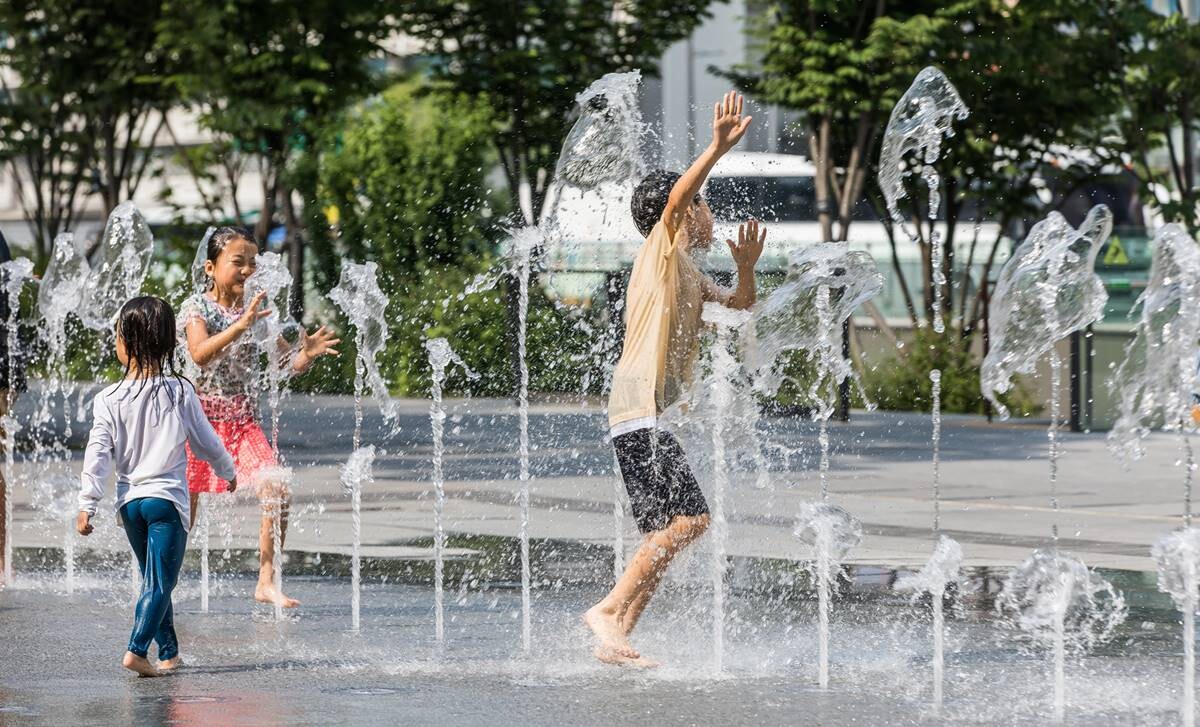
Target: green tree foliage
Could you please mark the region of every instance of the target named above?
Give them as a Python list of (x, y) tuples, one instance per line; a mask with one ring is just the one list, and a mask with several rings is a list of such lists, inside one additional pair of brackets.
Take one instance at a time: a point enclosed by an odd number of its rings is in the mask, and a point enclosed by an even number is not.
[(158, 26), (164, 15), (160, 0), (10, 0), (0, 4), (0, 25), (8, 39), (0, 48), (0, 65), (5, 66), (3, 96), (0, 100), (0, 152), (19, 184), (20, 200), (33, 234), (36, 258), (46, 259), (53, 236), (70, 228), (87, 196), (98, 194), (105, 210), (132, 197), (153, 166), (153, 157), (146, 152), (156, 141), (166, 112), (175, 101), (175, 92), (162, 80), (174, 71), (173, 59), (159, 48)]
[(1200, 72), (1200, 25), (1190, 21), (1179, 11), (1163, 17), (1146, 11), (1146, 19), (1139, 34), (1131, 40), (1131, 57), (1122, 86), (1122, 94), (1127, 103), (1125, 112), (1114, 117), (1124, 159), (1142, 183), (1145, 200), (1158, 206), (1166, 221), (1184, 224), (1194, 236), (1200, 232), (1200, 189), (1196, 184), (1197, 167), (1195, 139), (1200, 130)]
[[(407, 279), (447, 265), (473, 267), (490, 252), (492, 236), (485, 175), (494, 163), (494, 153), (490, 150), (491, 112), (483, 103), (461, 94), (440, 92), (424, 93), (416, 82), (401, 83), (340, 115), (322, 136), (314, 155), (316, 165), (314, 211), (318, 211), (312, 244), (319, 261), (318, 286), (325, 291), (337, 283), (341, 258), (376, 260), (392, 279)], [(328, 223), (325, 212), (336, 209), (338, 223), (335, 230)]]
[(927, 62), (929, 51), (948, 24), (937, 12), (942, 3), (929, 0), (885, 3), (872, 0), (794, 0), (770, 4), (752, 29), (761, 59), (726, 71), (741, 88), (758, 99), (802, 112), (809, 139), (809, 154), (817, 169), (815, 178), (817, 211), (824, 241), (847, 239), (853, 208), (861, 196), (882, 131), (892, 107), (918, 70)]
[[(592, 0), (512, 0), (500, 4), (492, 0), (406, 0), (398, 14), (407, 33), (423, 42), (434, 57), (433, 73), (466, 94), (487, 98), (497, 116), (493, 139), (504, 173), (514, 212), (521, 210), (519, 190), (524, 182), (530, 186), (532, 217), (537, 218), (567, 127), (567, 114), (572, 110), (575, 95), (604, 73), (637, 69), (652, 76), (662, 54), (671, 43), (687, 36), (700, 22), (712, 0), (618, 0), (609, 3)], [(534, 222), (527, 213), (525, 223)]]
[[(286, 245), (295, 285), (292, 305), (303, 306), (304, 259), (303, 214), (288, 175), (288, 164), (330, 118), (352, 101), (374, 90), (376, 81), (368, 60), (383, 56), (378, 44), (392, 29), (387, 7), (371, 0), (236, 0), (214, 3), (203, 0), (163, 0), (168, 9), (161, 27), (162, 44), (179, 59), (182, 70), (169, 79), (200, 114), (202, 125), (216, 137), (218, 155), (246, 155), (255, 159), (263, 178), (262, 201), (256, 232), (262, 238), (280, 213), (287, 230)], [(228, 160), (229, 168), (238, 168), (238, 160)]]
[[(775, 2), (754, 31), (763, 61), (730, 70), (730, 75), (758, 98), (801, 111), (810, 139), (810, 153), (817, 167), (817, 204), (825, 240), (845, 240), (853, 206), (864, 193), (875, 205), (892, 239), (893, 271), (906, 302), (914, 329), (930, 324), (933, 300), (932, 228), (926, 217), (929, 195), (919, 174), (909, 177), (904, 211), (921, 252), (924, 299), (915, 301), (900, 262), (902, 248), (913, 243), (888, 220), (876, 182), (880, 137), (895, 103), (922, 66), (938, 65), (956, 86), (972, 113), (945, 145), (940, 163), (943, 271), (950, 285), (941, 295), (952, 326), (933, 342), (946, 366), (975, 365), (969, 352), (986, 310), (981, 282), (966, 276), (973, 263), (981, 259), (987, 276), (1007, 233), (1018, 223), (1042, 216), (1080, 183), (1100, 171), (1111, 138), (1104, 130), (1126, 101), (1121, 85), (1130, 49), (1149, 13), (1137, 0), (958, 0), (954, 2), (850, 2), (835, 0)], [(963, 241), (955, 239), (969, 207), (997, 223), (1002, 235), (981, 242), (977, 226), (965, 260), (955, 259)], [(1058, 193), (1047, 203), (1036, 194), (1051, 178)], [(1059, 155), (1072, 151), (1071, 165), (1058, 166)], [(907, 347), (906, 359), (928, 346)]]

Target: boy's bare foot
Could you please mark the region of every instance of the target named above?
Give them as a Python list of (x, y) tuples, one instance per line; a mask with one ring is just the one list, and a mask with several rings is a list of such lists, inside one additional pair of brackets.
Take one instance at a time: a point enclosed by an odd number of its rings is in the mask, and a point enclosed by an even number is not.
[(146, 657), (139, 656), (131, 652), (127, 651), (122, 661), (123, 667), (136, 673), (142, 677), (157, 677), (162, 675), (159, 672), (149, 661)]
[(599, 660), (606, 663), (618, 663), (625, 660), (634, 660), (640, 658), (640, 654), (629, 644), (620, 620), (612, 614), (606, 612), (597, 605), (587, 611), (583, 616), (583, 621), (593, 633), (598, 643), (594, 653)]
[(299, 601), (289, 597), (277, 590), (273, 584), (266, 584), (260, 583), (256, 586), (255, 595), (255, 600), (259, 602), (273, 605), (278, 602), (281, 607), (286, 608), (295, 608), (301, 605)]
[(182, 665), (182, 661), (181, 657), (177, 655), (177, 656), (170, 659), (162, 660), (159, 661), (157, 667), (160, 672), (167, 672), (175, 670)]

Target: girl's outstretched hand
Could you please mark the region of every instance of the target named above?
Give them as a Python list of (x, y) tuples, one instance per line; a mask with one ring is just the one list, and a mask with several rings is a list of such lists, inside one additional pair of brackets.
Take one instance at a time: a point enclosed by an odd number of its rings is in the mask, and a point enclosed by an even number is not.
[(314, 360), (324, 355), (340, 356), (340, 352), (333, 347), (341, 343), (341, 339), (335, 337), (335, 332), (326, 326), (322, 326), (309, 335), (303, 328), (300, 332), (299, 352), (295, 360), (294, 369), (299, 372), (305, 371)]
[(90, 516), (87, 512), (81, 511), (77, 514), (76, 528), (78, 533), (83, 536), (90, 535), (93, 531), (93, 527), (90, 523)]
[(241, 334), (249, 329), (254, 323), (263, 318), (271, 314), (269, 309), (258, 310), (265, 302), (267, 293), (261, 290), (252, 300), (236, 323), (235, 325)]

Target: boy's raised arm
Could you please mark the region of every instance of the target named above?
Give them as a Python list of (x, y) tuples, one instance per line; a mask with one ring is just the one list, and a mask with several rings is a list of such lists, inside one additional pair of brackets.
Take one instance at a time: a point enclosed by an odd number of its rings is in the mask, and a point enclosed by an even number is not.
[(752, 119), (749, 115), (743, 118), (744, 97), (730, 90), (721, 101), (714, 104), (713, 129), (712, 142), (688, 168), (673, 187), (663, 212), (662, 218), (672, 239), (682, 224), (688, 208), (702, 187), (715, 162), (736, 145), (744, 135)]

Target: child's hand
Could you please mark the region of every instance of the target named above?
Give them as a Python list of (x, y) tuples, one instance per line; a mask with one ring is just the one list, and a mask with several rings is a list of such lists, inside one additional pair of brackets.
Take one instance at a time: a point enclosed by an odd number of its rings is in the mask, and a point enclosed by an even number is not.
[(722, 101), (714, 104), (713, 131), (713, 145), (719, 153), (724, 154), (734, 147), (744, 135), (752, 120), (750, 116), (742, 117), (744, 102), (743, 96), (731, 90), (724, 97)]
[(93, 531), (93, 527), (90, 523), (90, 516), (87, 512), (81, 511), (77, 514), (76, 528), (78, 533), (83, 536), (90, 535)]
[(302, 356), (311, 361), (323, 355), (330, 355), (337, 356), (341, 354), (333, 347), (341, 343), (341, 339), (334, 337), (336, 332), (324, 326), (322, 326), (310, 335), (302, 329), (300, 337), (300, 350)]
[(233, 479), (228, 481), (227, 486), (227, 492), (232, 493), (236, 491), (238, 485), (236, 477)]
[(763, 250), (766, 234), (765, 227), (759, 232), (759, 222), (753, 218), (739, 226), (738, 242), (736, 244), (727, 238), (726, 242), (730, 249), (733, 258), (739, 269), (753, 269)]
[(264, 302), (266, 298), (266, 291), (260, 291), (253, 299), (237, 322), (233, 325), (241, 334), (245, 332), (257, 321), (271, 314), (270, 309), (259, 310), (259, 308)]

